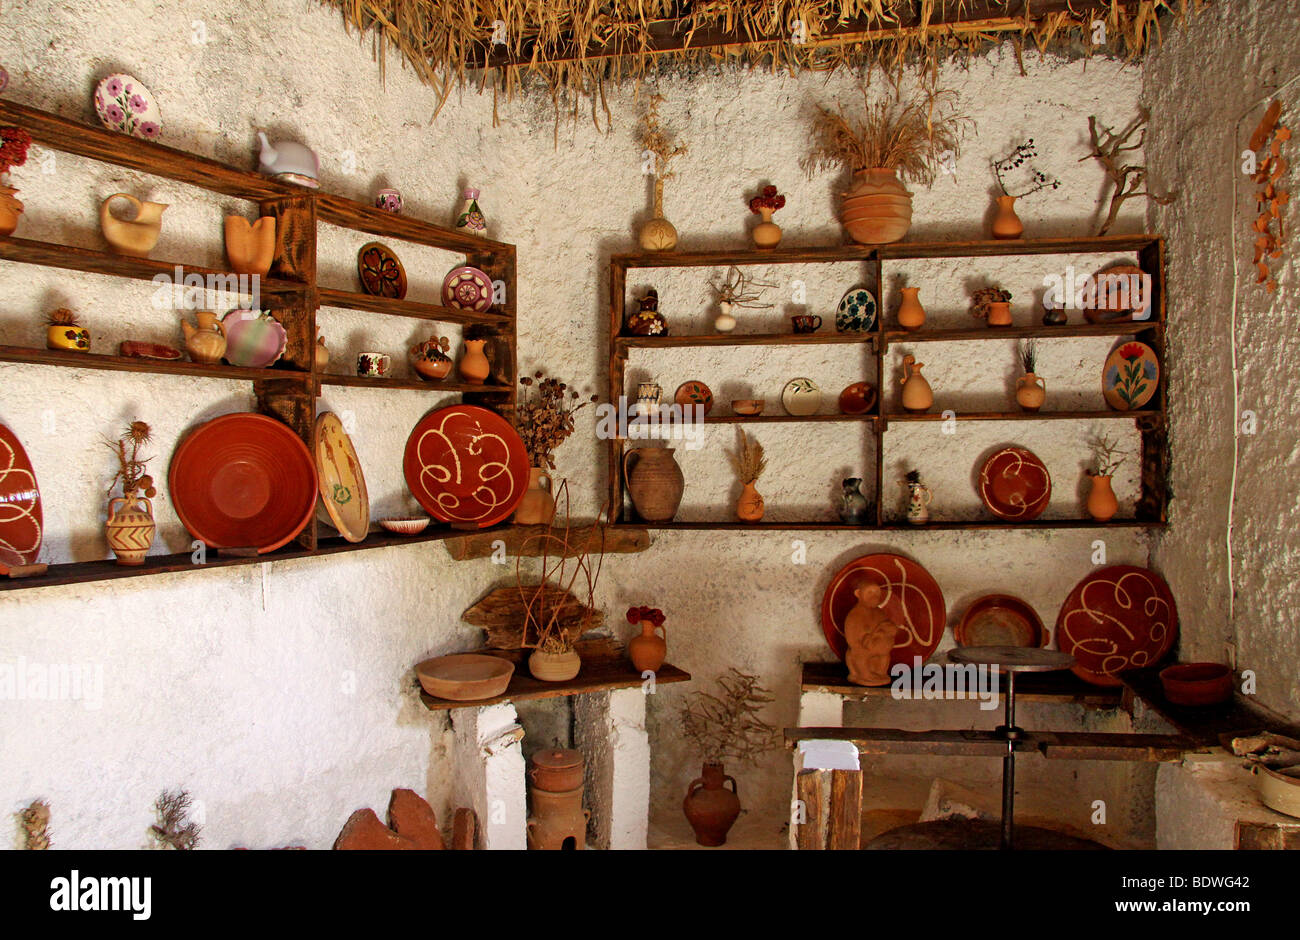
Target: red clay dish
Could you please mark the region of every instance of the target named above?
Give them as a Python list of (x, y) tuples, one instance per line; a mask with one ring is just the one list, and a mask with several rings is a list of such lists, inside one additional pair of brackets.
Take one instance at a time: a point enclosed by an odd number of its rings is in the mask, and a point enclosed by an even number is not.
[(921, 565), (900, 555), (884, 553), (863, 556), (849, 563), (834, 576), (824, 594), (821, 611), (823, 631), (831, 648), (842, 661), (846, 650), (844, 620), (856, 603), (855, 590), (866, 580), (882, 585), (885, 594), (884, 611), (902, 630), (890, 664), (905, 663), (910, 669), (916, 656), (926, 661), (938, 646), (946, 627), (946, 612), (942, 592), (937, 582)]
[(1156, 573), (1144, 567), (1120, 565), (1108, 567), (1090, 574), (1078, 583), (1068, 596), (1058, 615), (1055, 630), (1055, 641), (1058, 649), (1074, 656), (1076, 661), (1071, 671), (1093, 685), (1120, 686), (1119, 674), (1127, 670), (1154, 666), (1169, 652), (1177, 636), (1178, 620), (1175, 602), (1167, 583)]
[(459, 405), (440, 409), (425, 416), (412, 431), (405, 449), (403, 467), (409, 489), (423, 508), (436, 519), (448, 523), (459, 523), (487, 527), (502, 521), (512, 513), (523, 498), (528, 484), (530, 464), (525, 446), (514, 427), (497, 413), (479, 406)]

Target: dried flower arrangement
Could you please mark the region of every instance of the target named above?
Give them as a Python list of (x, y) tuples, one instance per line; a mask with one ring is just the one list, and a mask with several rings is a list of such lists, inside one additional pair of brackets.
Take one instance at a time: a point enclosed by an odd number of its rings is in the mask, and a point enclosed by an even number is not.
[(1020, 340), (1018, 351), (1018, 356), (1024, 372), (1028, 374), (1035, 374), (1038, 357), (1038, 345), (1036, 339)]
[(871, 104), (863, 84), (864, 116), (852, 123), (841, 110), (832, 111), (819, 104), (813, 125), (812, 148), (800, 163), (810, 176), (819, 170), (843, 167), (853, 172), (875, 168), (894, 170), (901, 179), (909, 179), (928, 186), (934, 182), (941, 161), (949, 155), (954, 159), (960, 154), (961, 142), (974, 122), (954, 108), (956, 94), (952, 91), (931, 89), (905, 103), (887, 99)]
[(46, 315), (47, 325), (62, 327), (67, 331), (63, 334), (67, 340), (75, 343), (76, 349), (85, 351), (90, 349), (88, 334), (80, 330), (78, 315), (69, 308), (57, 308)]
[(735, 452), (728, 452), (728, 456), (742, 483), (749, 484), (757, 481), (766, 468), (767, 462), (762, 445), (742, 429), (738, 429), (739, 445)]
[(516, 426), (527, 450), (532, 467), (555, 469), (552, 453), (574, 432), (574, 415), (588, 405), (597, 401), (599, 396), (594, 394), (586, 397), (559, 380), (545, 375), (544, 371), (539, 369), (531, 376), (522, 376), (519, 384), (524, 388), (516, 410)]
[(1247, 144), (1250, 151), (1257, 152), (1268, 146), (1267, 156), (1256, 164), (1256, 172), (1251, 178), (1258, 188), (1254, 198), (1260, 212), (1251, 225), (1255, 233), (1253, 262), (1257, 269), (1256, 283), (1264, 284), (1269, 294), (1277, 290), (1277, 281), (1270, 269), (1269, 260), (1275, 261), (1283, 257), (1285, 233), (1282, 212), (1289, 200), (1289, 193), (1278, 185), (1289, 165), (1281, 152), (1282, 145), (1293, 137), (1289, 127), (1278, 123), (1282, 110), (1282, 101), (1276, 99), (1271, 103)]
[(155, 802), (155, 810), (158, 822), (150, 827), (150, 833), (161, 847), (179, 850), (193, 850), (199, 845), (201, 828), (198, 823), (187, 818), (193, 803), (190, 794), (183, 789), (176, 791), (164, 791)]
[[(1033, 139), (1029, 138), (1025, 143), (1019, 145), (1007, 156), (993, 162), (993, 167), (999, 187), (1004, 195), (1020, 199), (1046, 188), (1059, 189), (1059, 180), (1040, 171), (1029, 162), (1038, 155)], [(1015, 192), (1008, 188), (1008, 178), (1014, 175), (1024, 178), (1021, 186)], [(1019, 174), (1014, 172), (1027, 165), (1026, 172)]]
[(411, 352), (413, 359), (418, 361), (437, 362), (450, 362), (451, 358), (449, 354), (450, 342), (446, 336), (435, 336), (412, 347)]
[(30, 133), (24, 128), (13, 126), (2, 126), (0, 130), (0, 178), (6, 177), (11, 169), (25, 164), (32, 141)]
[(773, 304), (764, 304), (756, 302), (761, 295), (761, 290), (775, 287), (778, 285), (757, 280), (742, 272), (739, 267), (732, 265), (726, 278), (720, 283), (710, 283), (709, 288), (715, 301), (719, 303), (728, 303), (735, 307), (754, 309), (772, 308)]
[(676, 175), (669, 168), (671, 161), (687, 151), (686, 145), (677, 143), (662, 127), (659, 120), (659, 106), (665, 100), (663, 96), (656, 93), (649, 96), (646, 112), (641, 117), (635, 136), (644, 151), (653, 156), (655, 181), (653, 214), (657, 218), (663, 218), (663, 183)]
[(628, 609), (626, 616), (628, 623), (635, 625), (643, 621), (648, 621), (657, 627), (663, 626), (666, 619), (661, 609), (644, 606), (635, 606)]
[(725, 763), (729, 760), (754, 763), (761, 754), (776, 747), (780, 736), (776, 728), (758, 716), (759, 712), (776, 698), (760, 685), (758, 678), (730, 667), (727, 673), (716, 679), (721, 692), (717, 696), (699, 689), (689, 694), (680, 712), (682, 732), (706, 763)]
[(994, 286), (977, 289), (972, 295), (972, 304), (971, 313), (973, 317), (980, 319), (987, 319), (990, 311), (990, 304), (995, 303), (1009, 302), (1012, 298), (1012, 294), (1007, 290)]
[(149, 458), (139, 458), (140, 449), (151, 441), (151, 428), (146, 422), (133, 420), (117, 440), (105, 440), (105, 445), (113, 451), (118, 459), (119, 467), (108, 487), (110, 495), (116, 485), (121, 484), (124, 496), (129, 498), (139, 494), (151, 499), (157, 495), (153, 479), (146, 471)]
[[(1160, 205), (1171, 203), (1177, 195), (1175, 190), (1161, 195), (1142, 188), (1147, 179), (1147, 167), (1143, 165), (1125, 164), (1121, 162), (1125, 153), (1142, 150), (1149, 111), (1143, 107), (1135, 119), (1121, 131), (1117, 133), (1107, 127), (1100, 127), (1095, 116), (1089, 116), (1089, 131), (1092, 151), (1080, 160), (1095, 159), (1100, 163), (1109, 181), (1114, 187), (1108, 213), (1096, 235), (1104, 235), (1113, 223), (1123, 202), (1131, 198), (1145, 196)], [(1131, 137), (1140, 130), (1136, 143), (1126, 145)]]
[[(520, 647), (537, 649), (547, 653), (563, 654), (573, 650), (576, 637), (587, 630), (587, 625), (573, 632), (566, 616), (572, 609), (566, 602), (580, 575), (584, 578), (585, 608), (588, 618), (596, 612), (594, 597), (602, 568), (606, 542), (606, 515), (603, 509), (582, 542), (571, 521), (567, 481), (562, 481), (555, 492), (557, 506), (563, 498), (565, 520), (562, 526), (554, 523), (548, 529), (525, 539), (516, 562), (516, 582), (524, 608), (524, 622)], [(524, 549), (535, 540), (540, 540), (540, 582), (524, 583), (521, 562), (528, 552)], [(594, 565), (592, 559), (593, 550), (596, 554)]]
[(35, 800), (18, 814), (23, 833), (24, 850), (48, 850), (52, 844), (49, 832), (49, 824), (51, 813), (49, 804), (43, 800)]
[(765, 209), (770, 213), (782, 209), (786, 203), (786, 196), (779, 194), (775, 185), (766, 185), (760, 195), (751, 198), (748, 203), (751, 214), (761, 214)]
[(1102, 434), (1098, 433), (1093, 435), (1089, 442), (1092, 453), (1092, 462), (1088, 471), (1090, 475), (1099, 476), (1112, 476), (1119, 466), (1123, 464), (1125, 458), (1118, 455), (1119, 445), (1114, 439)]

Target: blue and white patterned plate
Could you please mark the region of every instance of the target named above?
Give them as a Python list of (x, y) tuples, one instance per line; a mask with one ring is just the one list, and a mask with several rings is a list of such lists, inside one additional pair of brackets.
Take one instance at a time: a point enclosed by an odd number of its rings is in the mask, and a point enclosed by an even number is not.
[(869, 332), (875, 329), (877, 314), (877, 302), (873, 292), (864, 288), (854, 288), (845, 293), (837, 308), (835, 320), (836, 332)]

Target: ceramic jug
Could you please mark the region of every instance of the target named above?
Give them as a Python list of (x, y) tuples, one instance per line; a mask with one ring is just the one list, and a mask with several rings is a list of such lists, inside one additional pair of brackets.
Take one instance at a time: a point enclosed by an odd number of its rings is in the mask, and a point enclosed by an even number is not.
[(919, 300), (919, 288), (915, 287), (901, 287), (902, 299), (898, 313), (898, 321), (900, 326), (909, 331), (919, 329), (925, 323), (925, 312)]
[(916, 361), (915, 356), (909, 354), (904, 357), (901, 397), (903, 409), (913, 412), (925, 412), (933, 405), (933, 392), (928, 382), (920, 373), (923, 364)]
[[(657, 627), (650, 620), (640, 620), (641, 634), (632, 638), (628, 644), (628, 651), (632, 664), (638, 672), (656, 672), (666, 659), (666, 628), (661, 625)], [(662, 631), (663, 637), (656, 634), (656, 630)]]
[[(719, 846), (725, 844), (727, 834), (739, 815), (741, 808), (735, 779), (725, 774), (723, 764), (710, 762), (703, 765), (701, 777), (691, 783), (683, 803), (683, 811), (695, 832), (697, 844), (707, 846)], [(731, 785), (729, 790), (725, 785), (728, 780)]]
[(0, 237), (7, 237), (15, 231), (24, 208), (23, 203), (15, 197), (19, 190), (0, 184)]
[(932, 494), (928, 486), (922, 483), (915, 483), (904, 481), (903, 485), (908, 492), (907, 521), (911, 524), (927, 524), (930, 518), (928, 508), (932, 500)]
[[(101, 204), (100, 217), (102, 231), (111, 248), (120, 255), (145, 258), (155, 246), (160, 234), (162, 215), (169, 205), (140, 200), (127, 193), (116, 193), (106, 198)], [(135, 208), (135, 217), (130, 220), (119, 219), (110, 212), (110, 205), (117, 199), (124, 199)]]
[(1045, 401), (1045, 382), (1042, 378), (1031, 372), (1021, 376), (1017, 381), (1015, 397), (1018, 403), (1023, 410), (1036, 413)]
[(628, 450), (623, 457), (623, 472), (627, 489), (637, 515), (645, 522), (667, 522), (673, 520), (684, 491), (684, 476), (673, 456), (673, 448), (653, 447), (640, 447)]
[(1014, 204), (1017, 197), (1004, 195), (997, 197), (997, 208), (992, 225), (992, 234), (995, 239), (1012, 239), (1019, 238), (1023, 235), (1024, 229), (1023, 224), (1015, 212)]
[(242, 216), (226, 216), (224, 223), (225, 244), (227, 255), (232, 271), (237, 274), (265, 276), (269, 270), (274, 256), (276, 236), (276, 219), (272, 216), (261, 217), (252, 223)]
[(842, 491), (839, 510), (840, 517), (846, 524), (864, 524), (867, 520), (868, 502), (860, 490), (861, 478), (847, 478), (842, 481)]
[(181, 325), (186, 339), (185, 343), (186, 349), (193, 361), (205, 364), (215, 364), (220, 362), (227, 349), (227, 339), (224, 332), (224, 328), (213, 311), (198, 311), (195, 316), (198, 323), (197, 328), (182, 318)]
[[(545, 468), (533, 467), (529, 471), (529, 480), (527, 489), (515, 512), (514, 523), (521, 525), (550, 525), (555, 514), (556, 507), (553, 495), (554, 483), (549, 473)], [(542, 486), (543, 479), (546, 485)]]
[(262, 173), (275, 176), (286, 174), (315, 180), (319, 173), (319, 161), (314, 151), (302, 144), (290, 141), (277, 141), (274, 145), (269, 141), (265, 133), (259, 131), (257, 136), (261, 146), (259, 154), (259, 169)]
[(142, 565), (154, 538), (156, 527), (150, 500), (131, 491), (124, 496), (110, 500), (107, 520), (105, 525), (107, 539), (119, 565), (130, 566)]

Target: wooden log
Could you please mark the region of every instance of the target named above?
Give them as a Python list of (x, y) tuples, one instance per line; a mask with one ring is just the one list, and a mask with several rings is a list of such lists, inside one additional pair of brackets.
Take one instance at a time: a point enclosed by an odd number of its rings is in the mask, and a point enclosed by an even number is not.
[(827, 846), (827, 819), (824, 805), (830, 771), (814, 770), (806, 770), (798, 773), (796, 780), (796, 795), (801, 804), (803, 823), (797, 823), (796, 843), (799, 850), (824, 850)]
[(1300, 740), (1285, 735), (1269, 732), (1265, 732), (1260, 734), (1233, 738), (1231, 742), (1231, 748), (1234, 754), (1241, 756), (1262, 752), (1271, 748), (1277, 748), (1300, 751)]
[(451, 846), (452, 850), (473, 850), (475, 846), (477, 827), (477, 818), (472, 808), (461, 807), (454, 812), (453, 831)]
[[(525, 584), (522, 589), (513, 583), (491, 591), (463, 613), (462, 618), (465, 622), (483, 629), (487, 635), (487, 647), (495, 649), (516, 649), (522, 646), (527, 603), (539, 584)], [(548, 612), (559, 609), (558, 623), (571, 638), (575, 640), (585, 632), (598, 629), (604, 625), (604, 611), (584, 605), (570, 592), (552, 584), (547, 586), (543, 603), (539, 601), (532, 606), (536, 616), (543, 608)]]
[(828, 848), (832, 850), (859, 850), (861, 841), (862, 787), (861, 770), (833, 770), (831, 774), (831, 787), (829, 821)]
[[(551, 558), (560, 558), (559, 543), (554, 539), (543, 538), (548, 532), (562, 535), (563, 529), (541, 525), (525, 526), (516, 525), (504, 531), (471, 534), (448, 540), (444, 543), (450, 556), (455, 560), (467, 560), (493, 557), (503, 547), (507, 557), (539, 557), (544, 553)], [(648, 529), (634, 527), (615, 529), (606, 527), (604, 538), (604, 553), (609, 554), (639, 553), (647, 550), (651, 543)], [(564, 557), (575, 557), (588, 547), (594, 555), (599, 550), (601, 539), (594, 524), (572, 527), (569, 536), (569, 547)]]

